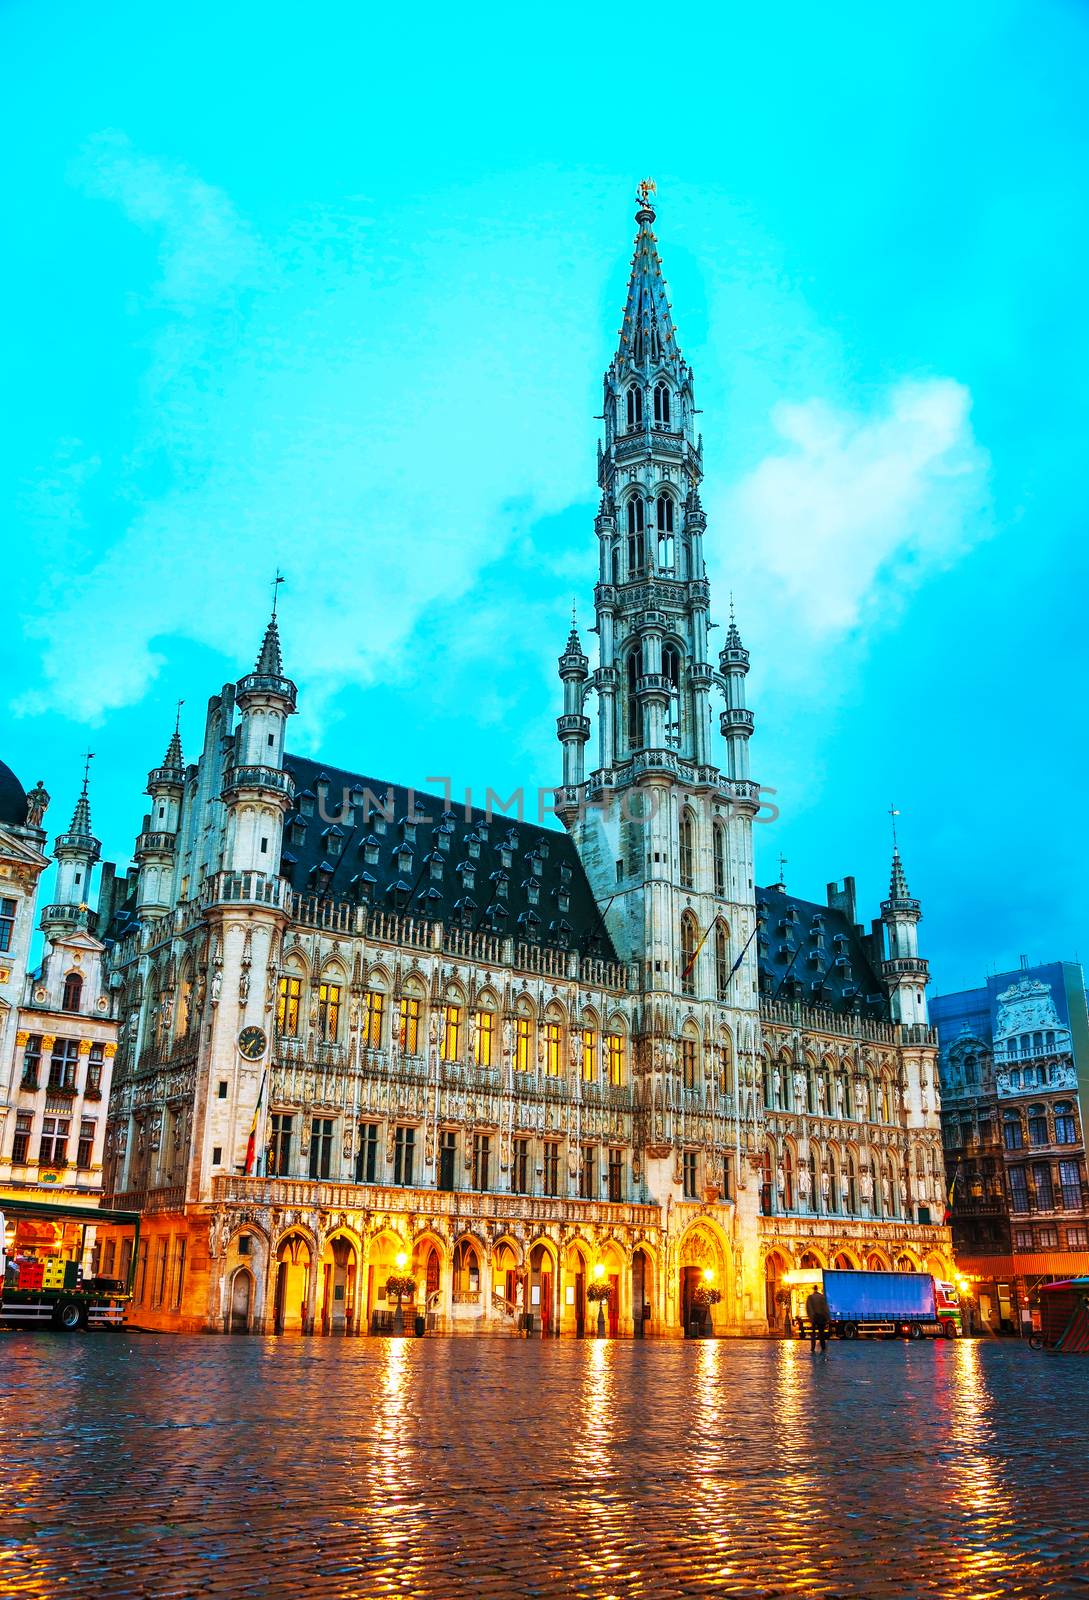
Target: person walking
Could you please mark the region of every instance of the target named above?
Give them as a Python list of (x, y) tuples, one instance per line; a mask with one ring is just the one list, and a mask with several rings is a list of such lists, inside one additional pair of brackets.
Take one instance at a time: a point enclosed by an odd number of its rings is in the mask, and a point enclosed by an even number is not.
[(815, 1287), (808, 1295), (806, 1301), (806, 1315), (810, 1325), (811, 1345), (811, 1352), (815, 1353), (818, 1338), (822, 1353), (826, 1352), (829, 1323), (829, 1310), (828, 1303), (822, 1289)]

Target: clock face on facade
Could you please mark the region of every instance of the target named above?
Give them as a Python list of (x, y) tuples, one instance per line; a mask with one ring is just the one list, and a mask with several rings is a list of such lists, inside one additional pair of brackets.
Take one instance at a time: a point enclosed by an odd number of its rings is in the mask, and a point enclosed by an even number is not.
[(242, 1029), (238, 1036), (237, 1044), (240, 1054), (246, 1059), (252, 1061), (259, 1060), (265, 1053), (268, 1041), (265, 1031), (260, 1026), (252, 1025)]

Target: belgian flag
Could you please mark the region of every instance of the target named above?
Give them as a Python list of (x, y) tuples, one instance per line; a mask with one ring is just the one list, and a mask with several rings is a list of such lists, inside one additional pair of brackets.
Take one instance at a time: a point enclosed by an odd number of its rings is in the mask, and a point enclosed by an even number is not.
[(251, 1125), (247, 1146), (244, 1171), (246, 1175), (253, 1175), (255, 1167), (257, 1131), (259, 1117), (264, 1095), (267, 1070), (263, 1074)]

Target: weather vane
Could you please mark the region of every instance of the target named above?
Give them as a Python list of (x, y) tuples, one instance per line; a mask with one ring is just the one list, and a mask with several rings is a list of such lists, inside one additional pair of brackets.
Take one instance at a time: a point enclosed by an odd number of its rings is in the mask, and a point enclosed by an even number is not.
[(649, 207), (650, 201), (650, 197), (656, 193), (656, 184), (653, 179), (645, 178), (637, 185), (637, 192), (642, 205), (645, 208)]
[(898, 847), (896, 821), (895, 819), (900, 815), (900, 811), (891, 803), (888, 811), (891, 821), (893, 846), (895, 851)]
[(273, 615), (276, 616), (278, 601), (278, 588), (285, 580), (278, 567), (275, 570), (275, 576), (272, 584), (273, 590)]

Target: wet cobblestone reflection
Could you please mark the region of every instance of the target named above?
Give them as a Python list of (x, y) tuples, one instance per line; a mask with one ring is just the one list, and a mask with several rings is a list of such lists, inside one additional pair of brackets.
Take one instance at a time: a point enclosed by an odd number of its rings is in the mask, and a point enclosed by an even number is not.
[(835, 1345), (824, 1360), (797, 1343), (707, 1342), (695, 1344), (433, 1340), (420, 1341), (8, 1336), (2, 1338), (0, 1593), (25, 1595), (540, 1596), (739, 1595), (1030, 1597), (1089, 1593), (1085, 1483), (1089, 1440), (1089, 1361), (1043, 1357), (1014, 1344)]

